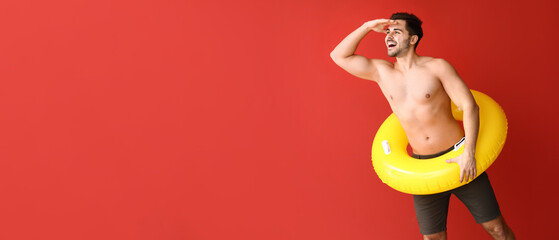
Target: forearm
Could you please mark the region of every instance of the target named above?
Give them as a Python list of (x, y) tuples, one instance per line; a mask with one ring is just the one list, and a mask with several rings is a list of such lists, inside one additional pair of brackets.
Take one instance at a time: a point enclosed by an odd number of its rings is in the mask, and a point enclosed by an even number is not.
[(330, 55), (334, 61), (352, 56), (355, 52), (360, 42), (371, 30), (364, 24), (358, 28), (351, 33), (339, 43), (331, 53)]
[(479, 110), (478, 105), (474, 102), (473, 104), (464, 110), (463, 115), (463, 123), (466, 139), (465, 143), (464, 154), (475, 156), (475, 152), (478, 135), (479, 127)]

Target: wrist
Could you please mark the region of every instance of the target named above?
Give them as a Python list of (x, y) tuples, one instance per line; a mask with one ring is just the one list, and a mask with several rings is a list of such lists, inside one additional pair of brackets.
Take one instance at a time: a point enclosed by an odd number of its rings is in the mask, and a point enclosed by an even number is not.
[(372, 26), (371, 26), (370, 22), (365, 22), (361, 27), (363, 31), (370, 32), (372, 30)]
[(464, 155), (469, 156), (475, 156), (475, 150), (471, 150), (465, 149), (463, 153)]

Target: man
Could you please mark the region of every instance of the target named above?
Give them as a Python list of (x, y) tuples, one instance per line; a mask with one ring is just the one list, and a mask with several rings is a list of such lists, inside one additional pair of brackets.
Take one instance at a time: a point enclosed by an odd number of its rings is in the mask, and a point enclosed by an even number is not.
[[(335, 63), (348, 72), (358, 77), (377, 82), (379, 86), (406, 133), (415, 158), (423, 159), (439, 156), (453, 149), (454, 145), (465, 138), (464, 153), (446, 162), (459, 164), (460, 170), (460, 182), (465, 181), (469, 183), (461, 187), (442, 193), (430, 195), (414, 195), (414, 205), (421, 232), (425, 239), (446, 239), (446, 221), (450, 195), (455, 194), (468, 208), (477, 222), (481, 224), (494, 239), (515, 239), (513, 232), (506, 224), (500, 212), (498, 204), (486, 173), (481, 174), (477, 179), (475, 152), (479, 125), (478, 107), (469, 89), (449, 63), (442, 59), (417, 55), (415, 50), (423, 35), (420, 21), (415, 15), (406, 13), (395, 13), (388, 19), (379, 19), (367, 22), (351, 33), (330, 53)], [(385, 42), (389, 57), (396, 57), (396, 63), (378, 59), (369, 59), (354, 53), (360, 41), (371, 31), (386, 33)], [(451, 111), (451, 100), (463, 111), (463, 129), (453, 117)]]

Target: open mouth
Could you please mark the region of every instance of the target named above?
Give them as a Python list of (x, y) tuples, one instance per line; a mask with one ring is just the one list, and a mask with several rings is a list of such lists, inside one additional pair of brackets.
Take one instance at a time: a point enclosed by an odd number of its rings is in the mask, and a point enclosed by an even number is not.
[(392, 41), (388, 41), (387, 44), (388, 48), (392, 48), (396, 46), (398, 44), (396, 42)]

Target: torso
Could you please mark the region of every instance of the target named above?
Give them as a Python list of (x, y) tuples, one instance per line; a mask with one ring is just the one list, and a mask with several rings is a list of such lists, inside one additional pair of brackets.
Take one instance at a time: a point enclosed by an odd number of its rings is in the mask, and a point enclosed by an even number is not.
[(433, 154), (447, 149), (464, 136), (463, 130), (459, 123), (453, 118), (451, 110), (451, 102), (449, 97), (445, 91), (440, 80), (436, 75), (432, 69), (436, 66), (432, 58), (426, 57), (421, 57), (419, 63), (411, 69), (404, 72), (399, 70), (394, 64), (387, 64), (385, 68), (379, 68), (379, 79), (377, 82), (406, 133), (410, 144), (415, 154)]

